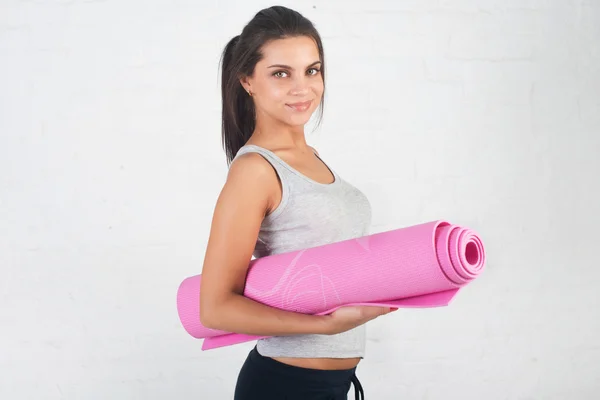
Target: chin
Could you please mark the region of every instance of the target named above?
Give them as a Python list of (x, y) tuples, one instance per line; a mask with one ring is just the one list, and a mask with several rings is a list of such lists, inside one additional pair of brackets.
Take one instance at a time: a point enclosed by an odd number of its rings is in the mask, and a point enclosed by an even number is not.
[(287, 122), (288, 125), (293, 126), (303, 126), (307, 124), (309, 122), (310, 118), (311, 117), (306, 118), (306, 117), (301, 118), (295, 117), (297, 118), (288, 118), (286, 122)]
[(288, 125), (293, 126), (298, 126), (305, 125), (309, 122), (313, 112), (306, 112), (306, 113), (295, 115), (291, 115), (293, 116), (288, 115), (284, 118), (283, 119)]

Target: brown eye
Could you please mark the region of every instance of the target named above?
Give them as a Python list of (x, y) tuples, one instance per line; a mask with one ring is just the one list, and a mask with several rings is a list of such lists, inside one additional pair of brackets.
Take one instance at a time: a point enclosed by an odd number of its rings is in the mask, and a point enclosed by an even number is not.
[(316, 68), (312, 68), (307, 71), (315, 71), (312, 74), (309, 72), (309, 75), (317, 75), (320, 71), (320, 69)]
[(278, 78), (283, 78), (282, 74), (286, 74), (286, 72), (284, 71), (278, 71), (273, 74), (273, 76), (274, 76)]

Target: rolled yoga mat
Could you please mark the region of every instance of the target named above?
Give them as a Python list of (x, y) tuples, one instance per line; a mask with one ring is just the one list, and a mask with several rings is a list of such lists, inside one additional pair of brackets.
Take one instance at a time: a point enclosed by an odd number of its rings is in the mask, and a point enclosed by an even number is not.
[[(441, 220), (426, 223), (291, 252), (267, 256), (250, 261), (244, 292), (244, 296), (264, 304), (284, 310), (316, 315), (326, 315), (343, 306), (354, 305), (389, 306), (398, 308), (411, 307), (425, 308), (447, 306), (460, 289), (478, 277), (485, 265), (485, 250), (480, 237), (473, 230)], [(267, 337), (233, 333), (205, 328), (200, 322), (199, 302), (201, 274), (186, 279), (180, 284), (177, 294), (177, 307), (180, 320), (186, 331), (195, 338), (204, 338), (202, 349), (207, 350), (255, 340)]]

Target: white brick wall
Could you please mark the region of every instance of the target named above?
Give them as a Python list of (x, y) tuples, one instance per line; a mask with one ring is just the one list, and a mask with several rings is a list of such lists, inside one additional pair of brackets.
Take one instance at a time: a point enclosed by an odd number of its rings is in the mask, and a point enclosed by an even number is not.
[[(436, 310), (404, 310), (369, 324), (368, 356), (358, 369), (369, 399), (595, 400), (600, 386), (600, 324), (597, 253), (600, 219), (599, 171), (600, 131), (600, 2), (590, 0), (322, 1), (284, 1), (313, 20), (324, 37), (328, 67), (327, 111), (322, 129), (308, 139), (340, 174), (367, 192), (374, 206), (374, 231), (382, 231), (442, 217), (478, 229), (486, 242), (489, 260), (487, 272), (448, 308)], [(205, 352), (178, 325), (174, 293), (183, 277), (200, 273), (213, 207), (227, 170), (220, 144), (218, 57), (223, 46), (267, 1), (123, 1), (4, 1), (0, 8), (0, 398), (17, 400), (230, 399), (238, 369), (252, 344)]]

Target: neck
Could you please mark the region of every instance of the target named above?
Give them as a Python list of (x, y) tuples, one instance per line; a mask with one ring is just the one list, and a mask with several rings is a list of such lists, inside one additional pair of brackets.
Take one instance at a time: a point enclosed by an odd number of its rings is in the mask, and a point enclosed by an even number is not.
[(298, 149), (302, 151), (308, 149), (304, 131), (304, 125), (295, 126), (284, 124), (266, 115), (259, 115), (257, 118), (256, 126), (251, 138), (251, 142), (258, 142), (262, 143), (266, 146), (273, 148), (288, 148)]

